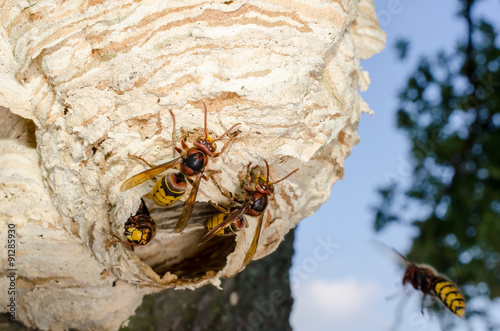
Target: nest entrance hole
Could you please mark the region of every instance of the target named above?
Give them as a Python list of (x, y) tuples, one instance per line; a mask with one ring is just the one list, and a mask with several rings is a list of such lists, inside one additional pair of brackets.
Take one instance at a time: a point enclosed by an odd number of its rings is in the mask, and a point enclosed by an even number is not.
[(155, 205), (150, 199), (144, 199), (152, 217), (156, 222), (157, 226), (156, 235), (151, 242), (144, 246), (135, 248), (136, 255), (147, 264), (158, 274), (162, 276), (167, 272), (177, 275), (183, 283), (199, 280), (209, 273), (222, 270), (226, 264), (227, 256), (234, 251), (236, 245), (235, 236), (223, 236), (214, 238), (202, 245), (198, 245), (202, 236), (208, 231), (205, 226), (206, 221), (219, 212), (207, 202), (196, 202), (189, 223), (181, 233), (175, 234), (173, 230), (184, 206), (184, 201), (179, 201), (170, 206), (163, 207)]

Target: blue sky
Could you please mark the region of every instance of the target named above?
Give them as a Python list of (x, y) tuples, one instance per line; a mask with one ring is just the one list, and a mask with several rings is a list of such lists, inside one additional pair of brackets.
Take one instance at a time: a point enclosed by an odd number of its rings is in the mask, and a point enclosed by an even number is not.
[[(389, 331), (396, 316), (397, 309), (402, 309), (400, 330), (411, 331), (429, 331), (440, 330), (439, 321), (435, 318), (420, 314), (420, 295), (413, 291), (404, 291), (400, 284), (403, 272), (394, 258), (374, 247), (370, 240), (375, 238), (406, 253), (416, 232), (408, 227), (400, 225), (391, 226), (377, 235), (373, 230), (374, 216), (370, 208), (378, 203), (376, 189), (387, 184), (390, 178), (408, 178), (409, 165), (407, 137), (396, 130), (395, 115), (397, 104), (397, 93), (401, 90), (421, 55), (431, 55), (441, 49), (451, 51), (465, 31), (465, 24), (457, 18), (458, 0), (432, 0), (374, 0), (381, 25), (388, 35), (386, 49), (371, 59), (362, 62), (363, 69), (368, 71), (372, 82), (367, 92), (363, 93), (363, 97), (375, 112), (374, 118), (363, 114), (359, 127), (361, 142), (355, 147), (345, 163), (345, 179), (333, 185), (331, 198), (312, 216), (302, 221), (296, 230), (295, 253), (291, 274), (293, 285), (294, 305), (291, 318), (292, 327), (297, 331), (317, 331), (336, 330), (347, 331)], [(411, 41), (410, 55), (405, 62), (398, 61), (394, 49), (395, 40), (402, 37)], [(496, 21), (500, 10), (500, 1), (484, 0), (478, 8), (481, 13)], [(460, 330), (465, 329), (465, 324), (450, 313), (449, 318), (457, 320)], [(323, 248), (324, 242), (330, 242), (331, 251)], [(385, 299), (396, 293), (394, 300)]]

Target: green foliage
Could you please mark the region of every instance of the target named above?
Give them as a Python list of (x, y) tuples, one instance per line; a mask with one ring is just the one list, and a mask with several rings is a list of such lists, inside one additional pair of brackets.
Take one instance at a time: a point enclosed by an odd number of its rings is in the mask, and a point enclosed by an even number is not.
[[(500, 297), (500, 72), (500, 53), (495, 27), (484, 21), (474, 22), (470, 14), (475, 1), (471, 1), (461, 1), (463, 9), (459, 14), (467, 21), (469, 28), (465, 39), (453, 54), (440, 53), (433, 57), (423, 58), (399, 96), (400, 104), (397, 114), (398, 127), (406, 132), (411, 142), (411, 159), (413, 175), (410, 183), (394, 182), (379, 191), (382, 202), (376, 209), (375, 229), (380, 230), (392, 222), (404, 222), (408, 219), (407, 210), (429, 211), (422, 217), (409, 222), (419, 230), (419, 235), (414, 240), (409, 260), (428, 263), (464, 287), (465, 296), (488, 295), (492, 298)], [(482, 311), (469, 311), (467, 315), (482, 315)], [(401, 205), (409, 205), (405, 211)]]

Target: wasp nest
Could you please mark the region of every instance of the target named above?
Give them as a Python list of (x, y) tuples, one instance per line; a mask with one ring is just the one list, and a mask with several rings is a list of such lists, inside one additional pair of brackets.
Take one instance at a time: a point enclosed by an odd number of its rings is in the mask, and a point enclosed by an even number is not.
[[(210, 283), (218, 286), (220, 278), (233, 276), (244, 268), (243, 260), (255, 233), (257, 217), (247, 217), (249, 227), (232, 237), (220, 237), (198, 247), (199, 240), (206, 232), (203, 223), (217, 212), (207, 201), (236, 209), (237, 205), (221, 194), (216, 185), (238, 196), (245, 196), (244, 185), (249, 162), (253, 171), (267, 177), (264, 159), (270, 164), (270, 179), (276, 181), (298, 167), (297, 173), (276, 185), (263, 218), (262, 230), (255, 260), (275, 251), (286, 233), (328, 199), (333, 182), (343, 177), (343, 162), (358, 141), (357, 128), (361, 113), (370, 111), (357, 92), (368, 88), (368, 74), (360, 69), (359, 60), (382, 50), (386, 37), (377, 24), (372, 0), (346, 1), (182, 1), (20, 1), (5, 1), (0, 11), (0, 112), (3, 125), (0, 132), (1, 238), (5, 244), (10, 223), (15, 229), (14, 271), (16, 275), (16, 318), (29, 326), (44, 329), (116, 329), (139, 306), (143, 295), (171, 287), (194, 288)], [(220, 157), (210, 159), (204, 173), (213, 175), (209, 180), (202, 179), (188, 227), (178, 235), (173, 229), (192, 184), (180, 201), (168, 207), (154, 207), (150, 199), (145, 200), (157, 225), (156, 237), (147, 245), (136, 248), (134, 253), (113, 240), (123, 239), (124, 222), (139, 209), (140, 199), (154, 187), (153, 179), (122, 193), (120, 186), (128, 178), (149, 168), (148, 164), (162, 164), (180, 156), (173, 149), (173, 136), (178, 147), (182, 128), (189, 147), (198, 136), (205, 137), (203, 103), (208, 109), (207, 133), (215, 138), (237, 123), (237, 134)], [(7, 252), (2, 250), (2, 283), (12, 271), (6, 269)], [(10, 295), (0, 290), (0, 307), (7, 312)], [(219, 151), (228, 136), (217, 142)]]

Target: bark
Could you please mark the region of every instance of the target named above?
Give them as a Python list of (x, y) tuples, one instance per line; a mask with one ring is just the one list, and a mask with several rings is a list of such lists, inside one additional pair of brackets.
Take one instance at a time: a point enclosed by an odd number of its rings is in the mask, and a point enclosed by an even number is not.
[[(244, 269), (243, 260), (255, 233), (256, 219), (249, 217), (250, 227), (233, 238), (218, 238), (199, 248), (199, 239), (206, 231), (202, 223), (215, 212), (208, 204), (209, 199), (229, 208), (233, 204), (217, 190), (214, 181), (235, 195), (245, 195), (243, 181), (249, 161), (264, 173), (264, 159), (270, 163), (270, 178), (276, 180), (298, 167), (300, 171), (277, 185), (264, 215), (264, 224), (255, 259), (271, 254), (300, 220), (313, 213), (329, 196), (333, 183), (343, 177), (343, 162), (358, 141), (357, 128), (361, 112), (371, 112), (358, 93), (369, 85), (368, 74), (360, 69), (359, 60), (382, 50), (386, 35), (379, 29), (371, 0), (328, 2), (318, 1), (179, 1), (46, 1), (2, 1), (0, 20), (0, 103), (3, 128), (0, 138), (0, 239), (6, 243), (8, 223), (16, 226), (16, 318), (29, 326), (44, 329), (117, 329), (139, 305), (143, 296), (169, 288), (196, 288), (209, 284), (220, 286), (222, 279), (232, 277)], [(183, 202), (165, 208), (149, 206), (159, 228), (153, 242), (131, 253), (120, 244), (109, 244), (122, 233), (125, 220), (138, 209), (140, 198), (155, 185), (152, 180), (123, 193), (119, 188), (126, 179), (149, 167), (141, 158), (151, 164), (165, 163), (179, 156), (173, 152), (173, 135), (179, 137), (181, 127), (188, 135), (188, 145), (203, 134), (203, 102), (208, 106), (208, 131), (216, 137), (237, 122), (239, 133), (224, 154), (208, 163), (207, 171), (218, 171), (210, 181), (202, 181), (190, 223), (181, 234), (172, 232)], [(0, 286), (7, 287), (8, 268), (2, 264)], [(0, 310), (8, 311), (6, 291), (0, 291)], [(176, 130), (169, 110), (175, 114)], [(2, 252), (2, 261), (7, 261), (7, 252)]]

